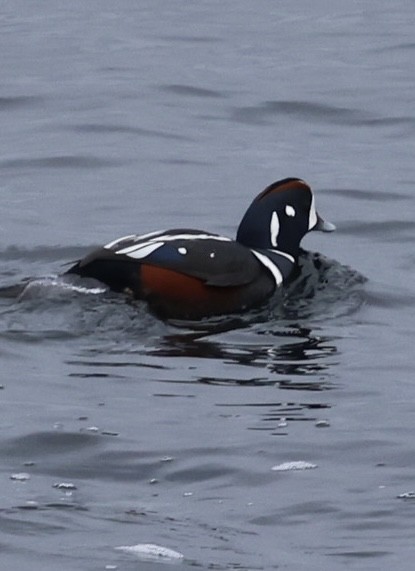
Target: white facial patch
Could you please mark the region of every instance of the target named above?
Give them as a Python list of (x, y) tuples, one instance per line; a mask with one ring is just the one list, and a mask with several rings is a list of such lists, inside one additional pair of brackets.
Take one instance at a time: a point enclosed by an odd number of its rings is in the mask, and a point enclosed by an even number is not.
[(296, 212), (293, 206), (289, 205), (286, 205), (285, 210), (286, 215), (290, 217), (294, 217), (296, 213)]
[(178, 250), (179, 253), (183, 255), (186, 255), (187, 253), (187, 249), (184, 247), (179, 247)]
[(214, 258), (215, 257), (215, 253), (213, 252), (212, 251), (209, 255), (210, 258)]
[(318, 218), (317, 220), (317, 215), (315, 207), (315, 202), (314, 195), (312, 195), (312, 199), (310, 207), (309, 216), (309, 221), (308, 230), (310, 230), (317, 224)]
[(271, 242), (272, 246), (277, 247), (277, 240), (280, 228), (280, 225), (278, 216), (276, 212), (277, 211), (273, 211), (270, 224), (270, 228)]

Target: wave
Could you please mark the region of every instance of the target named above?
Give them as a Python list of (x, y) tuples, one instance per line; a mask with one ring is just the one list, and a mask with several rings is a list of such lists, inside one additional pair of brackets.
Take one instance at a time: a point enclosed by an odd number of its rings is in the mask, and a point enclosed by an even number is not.
[[(308, 337), (305, 332), (310, 323), (316, 324), (335, 320), (353, 314), (365, 301), (362, 285), (366, 279), (353, 270), (318, 254), (303, 252), (300, 258), (299, 275), (288, 287), (279, 291), (264, 305), (249, 312), (193, 321), (176, 321), (162, 322), (151, 314), (145, 302), (132, 300), (119, 294), (114, 294), (99, 282), (72, 276), (55, 275), (25, 280), (7, 285), (0, 289), (0, 312), (1, 324), (0, 335), (25, 338), (33, 336), (40, 340), (44, 337), (49, 339), (53, 334), (73, 337), (96, 336), (112, 339), (116, 333), (117, 340), (132, 343), (143, 340), (151, 331), (167, 339), (168, 348), (179, 355), (182, 350), (189, 355), (188, 339), (196, 352), (208, 349), (203, 345), (198, 349), (197, 340), (233, 331), (248, 329), (255, 334), (267, 333), (279, 337)], [(58, 248), (31, 250), (31, 255), (48, 256), (61, 259), (62, 250)], [(183, 347), (174, 341), (175, 331), (179, 334)], [(158, 352), (162, 352), (162, 346), (156, 342)], [(25, 250), (18, 250), (19, 255), (25, 254)]]

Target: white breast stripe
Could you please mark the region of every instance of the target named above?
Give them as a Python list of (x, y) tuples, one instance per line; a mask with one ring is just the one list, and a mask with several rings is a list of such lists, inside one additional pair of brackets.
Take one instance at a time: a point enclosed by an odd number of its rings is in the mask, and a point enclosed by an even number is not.
[(271, 244), (275, 247), (277, 247), (277, 240), (280, 228), (280, 225), (278, 216), (276, 211), (273, 211), (270, 224)]
[(309, 217), (309, 221), (308, 230), (310, 231), (317, 223), (317, 215), (315, 207), (315, 202), (314, 195), (312, 195), (312, 199), (310, 208)]
[(273, 252), (286, 258), (293, 263), (295, 263), (295, 258), (291, 255), (285, 252), (281, 251), (277, 249), (269, 249), (270, 252)]
[(283, 282), (283, 278), (281, 273), (278, 267), (266, 256), (254, 250), (251, 250), (252, 252), (263, 265), (271, 272), (275, 280), (277, 287), (281, 286)]

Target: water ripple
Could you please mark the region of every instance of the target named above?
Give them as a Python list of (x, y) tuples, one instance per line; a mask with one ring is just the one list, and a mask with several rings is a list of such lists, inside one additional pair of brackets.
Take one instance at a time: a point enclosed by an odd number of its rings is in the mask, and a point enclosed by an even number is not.
[(162, 90), (182, 96), (198, 97), (207, 98), (222, 98), (226, 96), (221, 92), (210, 89), (197, 87), (189, 85), (172, 84), (170, 85), (158, 86), (157, 88)]
[(140, 137), (145, 137), (169, 139), (181, 141), (195, 141), (191, 137), (180, 134), (131, 126), (91, 123), (82, 124), (73, 126), (68, 126), (67, 129), (82, 133), (103, 134), (113, 135), (113, 133), (128, 134), (136, 135)]
[(351, 198), (355, 200), (372, 201), (375, 199), (378, 201), (389, 201), (393, 202), (397, 200), (408, 200), (412, 196), (409, 194), (399, 193), (394, 189), (389, 192), (385, 191), (381, 191), (377, 188), (371, 189), (341, 188), (332, 188), (328, 189), (321, 189), (333, 195), (338, 195), (346, 199)]
[(86, 247), (74, 246), (40, 246), (33, 248), (26, 248), (19, 246), (12, 245), (3, 250), (0, 251), (0, 260), (4, 261), (21, 260), (36, 263), (40, 261), (61, 261), (66, 259), (75, 260), (83, 256), (88, 249), (92, 250), (98, 247), (98, 245), (90, 245)]
[(389, 242), (401, 242), (403, 239), (408, 240), (415, 240), (414, 225), (413, 221), (397, 220), (386, 220), (373, 222), (367, 221), (360, 222), (352, 221), (347, 221), (343, 223), (340, 229), (341, 233), (354, 236), (371, 236), (383, 239)]
[(19, 108), (29, 107), (39, 103), (43, 101), (43, 98), (36, 96), (11, 96), (7, 97), (3, 95), (0, 99), (0, 111), (6, 111), (13, 110)]
[(106, 159), (94, 156), (76, 155), (63, 155), (58, 156), (35, 158), (27, 158), (5, 159), (0, 162), (0, 168), (7, 169), (39, 169), (44, 168), (48, 169), (77, 168), (85, 169), (109, 167), (110, 166), (120, 166), (126, 162), (113, 159)]
[(233, 119), (237, 122), (250, 124), (265, 125), (270, 123), (270, 119), (281, 115), (314, 122), (319, 122), (344, 125), (359, 125), (364, 121), (372, 119), (370, 114), (356, 109), (345, 108), (332, 106), (326, 104), (314, 103), (306, 101), (294, 101), (283, 100), (279, 101), (266, 101), (257, 105), (237, 108), (232, 113)]

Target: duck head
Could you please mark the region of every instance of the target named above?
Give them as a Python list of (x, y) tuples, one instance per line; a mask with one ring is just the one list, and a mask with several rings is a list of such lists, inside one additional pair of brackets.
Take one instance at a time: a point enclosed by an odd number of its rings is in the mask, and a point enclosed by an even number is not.
[(313, 193), (307, 183), (297, 178), (287, 178), (270, 185), (254, 199), (245, 214), (238, 228), (236, 240), (249, 248), (268, 249), (278, 250), (289, 254), (297, 258), (301, 241), (305, 234), (312, 230), (318, 230), (329, 232), (335, 230), (335, 226), (321, 218), (316, 211)]

